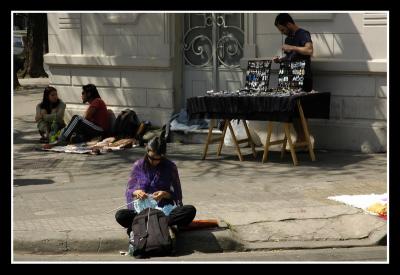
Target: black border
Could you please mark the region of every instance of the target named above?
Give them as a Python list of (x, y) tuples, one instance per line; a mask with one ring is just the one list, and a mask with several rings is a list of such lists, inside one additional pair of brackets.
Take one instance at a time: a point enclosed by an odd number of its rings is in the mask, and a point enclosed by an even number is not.
[[(9, 26), (11, 11), (79, 11), (114, 11), (118, 10), (137, 11), (183, 11), (187, 10), (194, 11), (252, 11), (256, 12), (269, 11), (303, 10), (308, 11), (375, 10), (390, 10), (389, 41), (390, 48), (388, 60), (390, 64), (390, 81), (388, 89), (390, 96), (388, 103), (389, 110), (388, 127), (389, 131), (388, 158), (390, 170), (388, 170), (390, 199), (389, 216), (390, 226), (389, 247), (390, 255), (389, 260), (391, 266), (399, 263), (398, 249), (400, 245), (399, 215), (399, 205), (400, 183), (397, 177), (399, 170), (399, 139), (396, 128), (390, 126), (399, 124), (391, 122), (398, 118), (399, 103), (398, 96), (398, 80), (399, 76), (398, 65), (399, 58), (394, 33), (397, 33), (397, 14), (394, 10), (394, 1), (380, 1), (372, 0), (335, 2), (325, 1), (303, 1), (295, 6), (289, 2), (284, 3), (277, 1), (250, 2), (246, 1), (239, 5), (232, 1), (226, 3), (214, 1), (202, 2), (193, 1), (184, 4), (177, 1), (151, 2), (125, 1), (92, 1), (84, 2), (80, 0), (60, 1), (41, 0), (39, 1), (23, 1), (3, 2), (2, 6), (8, 5), (8, 9), (2, 8), (3, 15), (2, 19), (7, 22), (2, 27), (7, 30), (2, 34), (11, 36)], [(11, 180), (11, 162), (7, 162), (11, 157), (12, 147), (2, 146), (1, 149), (4, 162), (1, 166), (5, 175), (10, 176), (10, 181), (5, 180), (1, 186), (2, 190), (2, 197), (0, 201), (1, 205), (3, 222), (0, 231), (2, 240), (1, 245), (2, 261), (5, 265), (11, 263), (11, 254), (7, 255), (11, 251), (10, 240), (11, 233), (9, 224), (11, 213), (11, 190), (8, 184)], [(11, 131), (1, 131), (3, 144), (11, 144), (10, 134), (12, 134), (11, 123), (12, 116), (10, 103), (11, 99), (11, 87), (6, 86), (2, 92), (3, 112), (3, 127)], [(154, 270), (155, 265), (135, 266), (125, 265), (130, 271), (135, 273), (147, 270)], [(388, 266), (379, 265), (375, 266), (368, 265), (365, 267), (372, 271), (377, 271), (381, 274), (387, 270)], [(115, 272), (114, 268), (107, 270), (105, 265), (90, 265), (86, 271), (93, 272), (97, 266), (105, 271)], [(3, 42), (2, 47), (4, 53), (10, 58), (11, 46), (6, 46)], [(175, 272), (176, 267), (166, 264), (164, 272)], [(13, 265), (13, 268), (24, 268), (28, 265)], [(7, 78), (12, 79), (8, 72), (4, 76), (8, 84)], [(211, 273), (216, 270), (212, 266), (206, 273)], [(190, 266), (188, 272), (197, 273)], [(329, 272), (323, 264), (322, 268), (325, 272)], [(59, 271), (60, 267), (56, 266), (54, 271)], [(281, 266), (275, 271), (282, 272)], [(354, 271), (360, 272), (358, 265)], [(274, 272), (269, 269), (261, 272)], [(4, 69), (9, 72), (7, 64)], [(345, 265), (346, 270), (352, 266)], [(78, 269), (85, 266), (79, 264)], [(222, 272), (227, 272), (224, 266)], [(200, 267), (199, 272), (205, 271)], [(43, 268), (42, 264), (36, 267)], [(139, 271), (138, 267), (145, 268)], [(234, 268), (239, 271), (236, 264)]]

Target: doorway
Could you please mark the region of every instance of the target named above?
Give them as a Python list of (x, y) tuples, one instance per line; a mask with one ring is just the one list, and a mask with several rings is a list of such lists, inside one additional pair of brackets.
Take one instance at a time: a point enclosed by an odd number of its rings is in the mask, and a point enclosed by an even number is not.
[(188, 14), (184, 14), (182, 46), (183, 58), (183, 73), (184, 105), (186, 105), (186, 99), (192, 97), (205, 95), (207, 90), (236, 90), (243, 87), (243, 73), (240, 67), (240, 60), (243, 56), (244, 32), (244, 15), (239, 13), (192, 13)]

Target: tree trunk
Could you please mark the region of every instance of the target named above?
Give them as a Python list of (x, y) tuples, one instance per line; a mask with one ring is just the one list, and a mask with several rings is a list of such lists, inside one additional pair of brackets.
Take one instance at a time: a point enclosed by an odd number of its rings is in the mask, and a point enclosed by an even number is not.
[(23, 62), (19, 57), (15, 55), (13, 56), (14, 70), (14, 89), (16, 89), (20, 87), (21, 86), (19, 82), (17, 72), (22, 68)]
[(45, 14), (33, 13), (29, 13), (28, 18), (27, 41), (25, 48), (26, 50), (25, 55), (25, 59), (24, 68), (22, 74), (23, 77), (27, 77), (26, 76), (34, 78), (41, 77), (46, 77), (48, 76), (44, 70), (43, 65), (44, 44), (47, 39), (45, 36), (47, 33), (47, 15)]
[(14, 71), (14, 90), (20, 87), (21, 86), (18, 79), (16, 71)]

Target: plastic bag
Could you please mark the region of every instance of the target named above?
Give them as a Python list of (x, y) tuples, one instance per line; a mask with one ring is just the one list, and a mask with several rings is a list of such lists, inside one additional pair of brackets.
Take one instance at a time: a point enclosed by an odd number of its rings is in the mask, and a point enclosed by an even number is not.
[(133, 205), (134, 203), (134, 208), (137, 213), (139, 213), (143, 210), (147, 208), (156, 208), (157, 206), (157, 201), (152, 198), (152, 197), (148, 195), (149, 196), (145, 199), (135, 199)]
[[(231, 120), (231, 123), (236, 139), (237, 140), (247, 139), (247, 134), (242, 120), (241, 119), (239, 123), (236, 122), (239, 120)], [(224, 139), (224, 144), (227, 146), (235, 146), (231, 133), (228, 126)], [(256, 132), (249, 127), (248, 126), (250, 134), (250, 135), (255, 145), (256, 146), (260, 146), (261, 142), (259, 137)], [(241, 147), (245, 147), (249, 144), (247, 143), (243, 143), (238, 145)]]
[(147, 208), (154, 208), (160, 210), (167, 216), (169, 216), (170, 212), (175, 208), (176, 208), (176, 205), (174, 205), (168, 204), (162, 207), (159, 207), (156, 200), (155, 200), (150, 196), (152, 195), (147, 195), (149, 196), (145, 199), (137, 199), (133, 201), (134, 208), (137, 213), (139, 213), (143, 210)]

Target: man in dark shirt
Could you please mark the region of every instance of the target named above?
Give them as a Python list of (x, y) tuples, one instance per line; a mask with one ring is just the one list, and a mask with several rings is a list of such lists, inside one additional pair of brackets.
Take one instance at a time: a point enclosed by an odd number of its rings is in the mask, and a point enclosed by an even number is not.
[(286, 13), (281, 13), (276, 17), (275, 21), (275, 25), (282, 34), (286, 35), (285, 42), (281, 49), (285, 53), (285, 57), (275, 57), (274, 60), (277, 63), (284, 61), (305, 61), (305, 72), (303, 90), (307, 92), (312, 91), (311, 57), (313, 53), (313, 44), (311, 38), (311, 36), (309, 32), (301, 28), (295, 23), (290, 15)]
[[(282, 51), (286, 54), (282, 57), (275, 57), (273, 62), (279, 63), (283, 61), (305, 61), (305, 72), (303, 86), (303, 90), (306, 92), (310, 92), (313, 88), (311, 68), (311, 57), (313, 54), (313, 45), (310, 33), (297, 25), (289, 14), (285, 13), (277, 14), (275, 21), (275, 25), (282, 34), (286, 35), (285, 42), (282, 47)], [(299, 119), (294, 119), (293, 122), (294, 127), (297, 133), (297, 142), (302, 142), (306, 141), (304, 132)]]
[(108, 133), (109, 129), (109, 121), (107, 107), (103, 100), (101, 98), (98, 92), (97, 87), (93, 84), (87, 84), (82, 87), (82, 103), (89, 103), (89, 106), (85, 113), (84, 117), (78, 115), (74, 115), (71, 119), (70, 123), (65, 127), (59, 139), (60, 142), (68, 141), (74, 143), (83, 142), (91, 139), (91, 138), (100, 136), (104, 137)]

